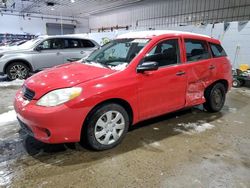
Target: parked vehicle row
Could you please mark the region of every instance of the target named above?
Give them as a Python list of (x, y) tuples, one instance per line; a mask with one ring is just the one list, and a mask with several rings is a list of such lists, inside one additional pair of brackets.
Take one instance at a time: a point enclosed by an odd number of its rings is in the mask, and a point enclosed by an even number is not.
[(9, 41), (4, 43), (0, 43), (0, 50), (6, 50), (4, 49), (10, 47), (15, 46), (19, 46), (29, 40), (12, 40), (14, 41)]
[(14, 48), (8, 49), (5, 51), (0, 51), (0, 74), (6, 74), (10, 80), (19, 79), (26, 79), (31, 73), (35, 72), (58, 65), (68, 62), (68, 59), (73, 58), (81, 59), (82, 58), (89, 55), (93, 51), (99, 48), (99, 45), (93, 40), (80, 37), (69, 36), (65, 35), (66, 36), (46, 36), (37, 38), (24, 43)]
[[(174, 31), (151, 31), (125, 34), (105, 45), (91, 54), (87, 59), (81, 62), (70, 63), (45, 70), (27, 79), (22, 88), (17, 92), (14, 105), (20, 125), (31, 135), (42, 142), (51, 143), (59, 143), (83, 141), (96, 150), (103, 150), (112, 148), (119, 144), (125, 136), (129, 127), (141, 121), (180, 109), (202, 104), (208, 112), (217, 112), (221, 110), (224, 104), (227, 92), (230, 88), (232, 83), (231, 65), (219, 41), (206, 36)], [(53, 63), (54, 59), (48, 58), (46, 63)], [(116, 70), (112, 67), (121, 67)]]

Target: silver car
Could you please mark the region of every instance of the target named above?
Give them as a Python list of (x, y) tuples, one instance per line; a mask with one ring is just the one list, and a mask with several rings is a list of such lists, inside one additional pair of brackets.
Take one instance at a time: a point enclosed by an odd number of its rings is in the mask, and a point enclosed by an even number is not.
[(24, 79), (28, 77), (30, 73), (35, 72), (51, 67), (68, 62), (73, 59), (77, 60), (85, 57), (89, 55), (93, 51), (100, 47), (96, 42), (90, 39), (73, 36), (61, 35), (59, 36), (50, 36), (40, 37), (36, 39), (31, 40), (15, 48), (11, 48), (11, 50), (4, 51), (0, 51), (0, 75), (6, 74), (10, 80), (19, 79)]

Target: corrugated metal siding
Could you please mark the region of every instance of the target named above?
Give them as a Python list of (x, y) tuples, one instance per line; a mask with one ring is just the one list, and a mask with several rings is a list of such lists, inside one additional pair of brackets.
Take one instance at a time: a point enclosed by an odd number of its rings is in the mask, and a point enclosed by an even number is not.
[(188, 24), (209, 23), (225, 21), (248, 20), (250, 19), (250, 0), (182, 0), (168, 0), (164, 1), (157, 0), (153, 1), (145, 1), (145, 2), (132, 7), (124, 8), (93, 16), (89, 18), (90, 28), (113, 27), (117, 25), (122, 26), (131, 26), (131, 29), (135, 29), (158, 28)]
[(78, 23), (77, 21), (76, 26), (75, 33), (85, 33), (89, 32), (89, 20), (87, 19), (80, 19), (82, 20), (78, 20)]

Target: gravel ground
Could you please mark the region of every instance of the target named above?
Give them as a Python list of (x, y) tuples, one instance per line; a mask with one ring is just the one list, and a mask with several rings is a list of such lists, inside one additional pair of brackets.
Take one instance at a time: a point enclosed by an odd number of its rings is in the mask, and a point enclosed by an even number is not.
[(100, 152), (89, 151), (78, 144), (71, 144), (51, 145), (43, 144), (26, 135), (20, 130), (15, 118), (12, 101), (15, 93), (22, 83), (18, 82), (10, 83), (1, 78), (0, 81), (0, 187), (100, 187), (174, 187), (199, 188), (203, 187), (213, 188), (222, 187), (229, 188), (239, 187), (246, 188), (250, 187), (250, 134), (249, 123), (250, 101), (250, 89), (245, 88), (233, 89), (228, 93), (226, 104), (222, 112), (213, 114), (205, 112), (199, 107), (169, 114), (164, 116), (140, 123), (128, 133), (122, 144), (111, 150)]

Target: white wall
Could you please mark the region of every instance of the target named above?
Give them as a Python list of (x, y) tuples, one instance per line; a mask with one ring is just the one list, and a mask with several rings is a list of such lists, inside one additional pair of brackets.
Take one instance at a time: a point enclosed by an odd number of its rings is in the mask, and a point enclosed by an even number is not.
[(176, 30), (193, 32), (195, 33), (208, 35), (212, 37), (220, 40), (223, 46), (231, 61), (235, 68), (239, 67), (240, 64), (246, 64), (250, 65), (250, 22), (249, 22), (242, 27), (239, 27), (238, 24), (240, 22), (231, 22), (228, 24), (230, 24), (226, 31), (224, 31), (224, 23), (219, 23), (214, 25), (210, 24), (209, 24), (205, 26), (186, 26), (180, 27), (164, 28), (160, 27), (155, 29), (169, 29)]
[[(224, 31), (224, 23), (210, 24), (204, 26), (192, 25), (188, 26), (168, 27), (169, 28), (162, 27), (158, 27), (155, 29), (164, 30), (172, 30), (187, 31), (195, 33), (208, 35), (221, 41), (223, 46), (231, 61), (235, 68), (239, 67), (240, 64), (246, 64), (250, 65), (250, 21), (242, 27), (238, 27), (238, 22), (230, 22), (230, 24), (226, 31)], [(87, 36), (95, 40), (100, 43), (102, 38), (106, 37), (112, 39), (123, 33), (136, 31), (134, 30), (130, 30), (128, 31), (105, 32), (103, 33), (91, 33)], [(144, 29), (139, 29), (142, 30)]]
[[(192, 25), (188, 26), (167, 27), (163, 25), (155, 25), (154, 29), (171, 29), (183, 31), (189, 31), (197, 33), (205, 34), (221, 40), (224, 47), (232, 62), (236, 67), (240, 64), (250, 64), (250, 22), (244, 26), (244, 28), (240, 30), (238, 27), (238, 22), (231, 22), (230, 25), (226, 31), (224, 31), (224, 24), (222, 23), (215, 24), (213, 29), (213, 24), (209, 24), (205, 26)], [(43, 20), (40, 18), (32, 18), (29, 21), (27, 18), (23, 19), (22, 17), (14, 16), (9, 16), (5, 15), (0, 17), (0, 33), (10, 33), (17, 34), (21, 33), (40, 34), (46, 34), (46, 23), (60, 23), (60, 21), (50, 20)], [(100, 26), (97, 24), (102, 24), (102, 26), (113, 26), (119, 23), (119, 25), (125, 25), (128, 23), (135, 23), (132, 21), (138, 19), (134, 17), (137, 9), (140, 9), (137, 7), (135, 7), (130, 10), (134, 10), (133, 14), (128, 15), (129, 9), (123, 9), (106, 13), (100, 17), (100, 15), (89, 19), (77, 19), (75, 33), (86, 33), (89, 31), (89, 27), (95, 27)], [(117, 33), (104, 33), (90, 34), (89, 37), (96, 39), (99, 43), (105, 37), (111, 38), (119, 33), (128, 31), (120, 31)], [(151, 8), (146, 9), (149, 5), (144, 5), (143, 13), (138, 15), (142, 17), (148, 15), (147, 11)], [(72, 24), (72, 21), (65, 21), (62, 23), (68, 24)], [(148, 28), (137, 28), (133, 28), (143, 30)], [(238, 55), (235, 53), (238, 47)], [(157, 3), (155, 6), (156, 7), (160, 6)], [(100, 19), (98, 23), (96, 19)], [(164, 11), (162, 9), (161, 13)]]
[[(8, 15), (2, 15), (4, 16), (0, 16), (0, 33), (22, 34), (28, 33), (38, 35), (43, 34), (47, 34), (46, 31), (46, 23), (56, 23), (60, 24), (61, 22), (59, 17), (57, 21), (55, 20), (57, 19), (50, 19), (32, 18), (32, 16), (29, 20), (26, 16), (24, 20), (23, 17)], [(63, 20), (63, 24), (72, 24), (76, 25), (75, 33), (81, 33), (88, 32), (89, 28), (88, 27), (88, 19), (82, 19), (76, 22), (68, 21)]]
[(178, 23), (184, 24), (188, 23), (191, 24), (195, 24), (201, 20), (207, 23), (221, 22), (227, 20), (227, 21), (250, 20), (250, 7), (249, 0), (181, 0), (156, 0), (152, 1), (146, 0), (137, 5), (129, 7), (117, 9), (112, 11), (108, 11), (108, 12), (90, 16), (90, 28), (95, 29), (104, 27), (125, 26), (131, 26), (131, 29), (143, 29), (154, 28), (160, 25), (165, 25), (166, 27), (179, 25)]
[(28, 33), (31, 34), (38, 34), (38, 33), (42, 34), (46, 34), (46, 21), (40, 20), (42, 19), (31, 18), (31, 20), (28, 20), (28, 18), (24, 19), (21, 17), (16, 16), (2, 15), (4, 16), (0, 16), (0, 25), (1, 25), (0, 29), (0, 33), (22, 34)]
[[(218, 38), (222, 41), (222, 43), (226, 50), (235, 68), (238, 68), (240, 64), (246, 64), (250, 65), (250, 23), (249, 21), (242, 30), (239, 30), (237, 21), (236, 22), (230, 23), (230, 25), (227, 31), (225, 32), (221, 32), (221, 34)], [(238, 46), (238, 51), (237, 49)]]
[[(221, 40), (224, 47), (232, 62), (236, 67), (240, 64), (250, 64), (250, 22), (241, 30), (238, 29), (238, 20), (250, 20), (250, 7), (249, 0), (217, 0), (213, 1), (205, 0), (153, 0), (155, 1), (145, 0), (137, 5), (129, 7), (117, 9), (112, 11), (91, 16), (89, 19), (89, 28), (95, 30), (103, 27), (126, 26), (130, 26), (129, 30), (146, 30), (150, 28), (157, 29), (173, 29), (183, 31), (189, 31), (208, 35)], [(234, 21), (236, 22), (231, 22), (229, 28), (224, 32), (224, 23), (215, 24), (213, 29), (211, 23), (220, 22), (226, 21)], [(200, 19), (204, 23), (209, 25), (203, 26), (196, 26), (201, 23)], [(179, 26), (180, 23), (189, 26)]]
[(81, 18), (77, 19), (75, 31), (75, 33), (88, 33), (89, 31), (89, 19), (85, 18)]

